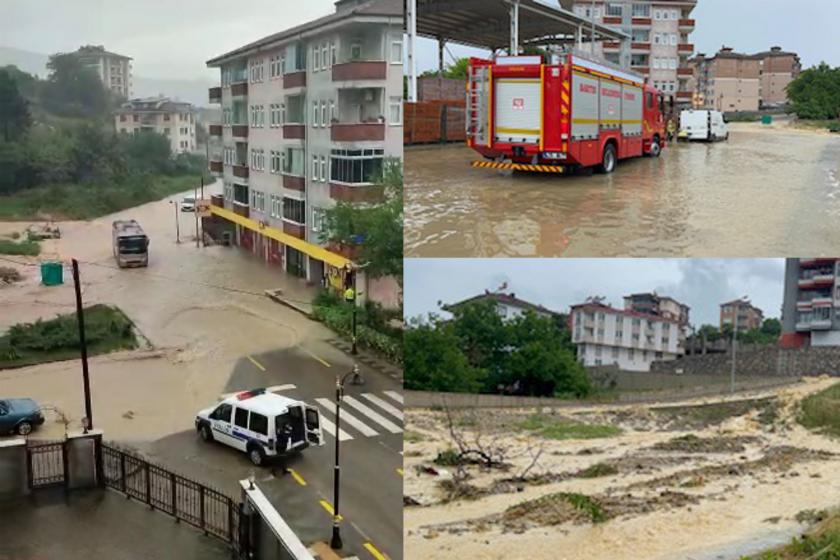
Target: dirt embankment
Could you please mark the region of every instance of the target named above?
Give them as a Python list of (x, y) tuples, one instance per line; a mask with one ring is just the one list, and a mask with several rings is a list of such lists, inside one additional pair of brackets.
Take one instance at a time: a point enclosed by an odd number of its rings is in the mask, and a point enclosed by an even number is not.
[[(421, 558), (433, 550), (447, 551), (451, 558), (477, 554), (484, 558), (678, 558), (716, 546), (765, 538), (768, 533), (794, 532), (802, 528), (801, 510), (827, 508), (840, 493), (840, 442), (806, 430), (795, 421), (802, 398), (834, 383), (831, 379), (810, 379), (800, 384), (750, 398), (690, 401), (676, 406), (595, 407), (564, 410), (562, 414), (536, 410), (451, 411), (409, 410), (405, 453), (406, 551)], [(526, 557), (520, 547), (527, 542), (529, 553)]]

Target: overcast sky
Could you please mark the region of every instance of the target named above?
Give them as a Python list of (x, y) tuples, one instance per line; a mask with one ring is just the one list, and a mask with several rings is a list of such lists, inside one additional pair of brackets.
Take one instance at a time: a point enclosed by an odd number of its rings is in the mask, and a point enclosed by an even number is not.
[(333, 0), (88, 0), (0, 0), (0, 45), (47, 54), (74, 50), (83, 44), (103, 44), (108, 50), (134, 58), (134, 74), (147, 77), (174, 79), (219, 78), (218, 69), (206, 70), (206, 60), (265, 36), (334, 12)]
[(502, 258), (498, 259), (405, 259), (405, 315), (411, 317), (439, 311), (438, 302), (453, 303), (481, 293), (486, 289), (495, 290), (504, 282), (508, 283), (507, 293), (515, 293), (517, 297), (559, 312), (567, 312), (570, 305), (583, 302), (589, 296), (605, 296), (608, 303), (623, 308), (623, 296), (633, 293), (655, 291), (661, 295), (669, 295), (691, 307), (691, 323), (697, 326), (707, 323), (717, 325), (719, 317), (719, 304), (745, 295), (769, 317), (779, 317), (783, 294), (784, 259), (522, 259)]
[[(840, 0), (700, 0), (692, 15), (696, 22), (696, 29), (690, 36), (698, 52), (715, 53), (723, 44), (745, 52), (760, 52), (775, 44), (799, 53), (806, 68), (824, 60), (834, 66), (840, 66), (840, 42), (832, 40), (837, 34), (837, 23), (840, 19)], [(422, 40), (422, 46), (418, 55), (418, 71), (437, 68), (437, 42), (430, 40)], [(481, 55), (481, 51), (451, 44), (448, 49), (454, 57)], [(451, 63), (451, 55), (446, 53), (446, 61)], [(557, 0), (545, 0), (549, 3)]]

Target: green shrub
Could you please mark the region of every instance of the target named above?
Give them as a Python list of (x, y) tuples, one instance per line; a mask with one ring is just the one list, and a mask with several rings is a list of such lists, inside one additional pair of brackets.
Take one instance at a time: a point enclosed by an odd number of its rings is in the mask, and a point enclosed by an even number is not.
[(31, 240), (27, 240), (20, 242), (4, 239), (0, 239), (0, 254), (19, 256), (37, 256), (40, 252), (40, 245), (36, 242)]
[(454, 449), (450, 448), (439, 452), (434, 460), (434, 463), (441, 466), (457, 466), (462, 462), (458, 452)]

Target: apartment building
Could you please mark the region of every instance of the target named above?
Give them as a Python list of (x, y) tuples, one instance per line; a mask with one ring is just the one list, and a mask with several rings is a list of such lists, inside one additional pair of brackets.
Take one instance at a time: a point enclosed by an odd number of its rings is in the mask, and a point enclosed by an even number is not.
[(500, 292), (491, 292), (486, 289), (484, 293), (453, 304), (448, 304), (442, 308), (446, 311), (452, 312), (466, 305), (488, 301), (493, 302), (495, 306), (496, 311), (504, 321), (509, 321), (513, 320), (529, 311), (541, 317), (559, 317), (559, 314), (546, 308), (541, 305), (536, 304), (517, 298), (515, 293), (508, 294)]
[(175, 101), (166, 97), (154, 97), (133, 99), (124, 103), (115, 112), (114, 116), (116, 132), (131, 134), (146, 132), (154, 132), (165, 136), (169, 139), (171, 150), (173, 154), (192, 152), (196, 150), (196, 109), (189, 103)]
[(734, 324), (739, 333), (759, 328), (763, 325), (764, 318), (762, 310), (752, 305), (748, 299), (738, 299), (720, 304), (720, 310), (719, 327), (722, 331), (728, 324), (731, 328)]
[(837, 280), (840, 276), (840, 259), (832, 258), (793, 258), (786, 261), (784, 292), (782, 315), (782, 335), (781, 344), (786, 347), (819, 346), (840, 346), (840, 285)]
[(597, 23), (618, 28), (632, 37), (631, 43), (611, 42), (596, 43), (592, 47), (595, 54), (617, 64), (628, 67), (645, 76), (648, 82), (668, 96), (673, 96), (677, 104), (686, 105), (691, 104), (693, 92), (689, 83), (692, 73), (687, 61), (694, 51), (694, 46), (690, 41), (690, 34), (695, 30), (695, 20), (690, 18), (698, 0), (599, 0), (594, 2), (586, 0), (560, 0), (561, 6), (574, 11), (577, 15), (591, 19)]
[(336, 276), (335, 264), (342, 261), (329, 256), (346, 249), (322, 246), (324, 211), (339, 202), (375, 203), (383, 194), (374, 183), (388, 158), (402, 158), (403, 4), (398, 0), (339, 0), (330, 15), (260, 39), (209, 60), (207, 66), (220, 69), (221, 86), (209, 89), (210, 102), (222, 104), (222, 123), (211, 126), (210, 169), (224, 181), (224, 207), (247, 220), (236, 221), (235, 243), (292, 273), (315, 282)]
[(659, 295), (654, 292), (649, 293), (643, 293), (633, 294), (624, 297), (624, 305), (625, 309), (645, 314), (661, 317), (668, 319), (677, 321), (681, 327), (688, 327), (689, 321), (690, 307), (681, 303), (673, 298)]
[(678, 320), (627, 309), (618, 309), (597, 301), (591, 301), (581, 304), (572, 306), (570, 319), (572, 332), (572, 343), (576, 345), (578, 360), (585, 366), (616, 365), (622, 370), (635, 371), (649, 371), (652, 361), (674, 360), (684, 353), (680, 326)]
[(780, 47), (773, 47), (770, 51), (754, 54), (737, 53), (732, 48), (724, 47), (712, 57), (707, 57), (702, 52), (689, 61), (693, 74), (693, 85), (695, 93), (694, 107), (712, 109), (726, 112), (743, 111), (756, 111), (762, 108), (782, 105), (788, 102), (786, 86), (797, 77), (802, 69), (797, 54), (782, 51)]
[(106, 88), (125, 98), (131, 98), (133, 90), (131, 58), (126, 56), (106, 51), (102, 45), (88, 45), (81, 47), (73, 53), (81, 63), (95, 71)]

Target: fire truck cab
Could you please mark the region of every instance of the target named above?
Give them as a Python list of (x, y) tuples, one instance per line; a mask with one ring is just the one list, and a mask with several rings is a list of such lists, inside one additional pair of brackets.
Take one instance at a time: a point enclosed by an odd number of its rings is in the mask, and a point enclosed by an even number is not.
[(606, 62), (597, 62), (569, 52), (553, 59), (552, 63), (545, 63), (541, 56), (520, 56), (498, 57), (493, 61), (475, 58), (470, 60), (467, 90), (467, 144), (486, 158), (476, 162), (472, 166), (527, 171), (562, 173), (577, 168), (598, 167), (604, 174), (613, 172), (619, 160), (646, 155), (659, 156), (665, 144), (665, 101), (655, 88), (645, 84), (642, 76), (613, 66)]

